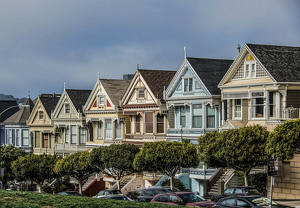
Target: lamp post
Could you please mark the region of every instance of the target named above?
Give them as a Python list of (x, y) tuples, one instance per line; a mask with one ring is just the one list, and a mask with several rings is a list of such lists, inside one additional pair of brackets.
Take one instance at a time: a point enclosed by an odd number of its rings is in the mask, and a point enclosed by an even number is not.
[[(0, 118), (1, 120), (1, 115), (6, 112), (6, 111), (16, 107), (22, 107), (20, 108), (25, 107), (30, 107), (30, 105), (15, 105), (13, 106), (12, 106), (6, 109), (0, 113)], [(0, 174), (2, 177), (4, 173), (4, 169), (0, 167)], [(0, 148), (0, 166), (1, 164), (1, 146)], [(1, 140), (0, 141), (0, 147), (1, 145)], [(1, 135), (0, 134), (0, 139), (1, 139)]]

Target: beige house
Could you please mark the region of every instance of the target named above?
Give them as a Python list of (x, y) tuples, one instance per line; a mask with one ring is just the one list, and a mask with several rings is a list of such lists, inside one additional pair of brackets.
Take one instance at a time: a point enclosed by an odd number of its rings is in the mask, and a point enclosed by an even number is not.
[[(232, 128), (239, 128), (248, 125), (252, 125), (259, 124), (265, 127), (270, 131), (273, 131), (276, 125), (280, 124), (287, 120), (299, 118), (300, 98), (300, 47), (276, 46), (268, 45), (246, 44), (242, 49), (233, 63), (221, 81), (218, 86), (221, 90), (222, 102), (222, 125), (219, 130), (224, 130)], [(273, 195), (274, 199), (283, 199), (287, 198), (294, 199), (299, 199), (300, 185), (300, 161), (298, 157), (291, 161), (285, 161), (280, 164), (278, 177), (275, 178), (275, 183)]]
[(57, 140), (55, 142), (55, 153), (63, 157), (76, 152), (83, 151), (87, 151), (86, 146), (86, 141), (88, 141), (90, 136), (90, 125), (86, 124), (85, 115), (82, 110), (85, 103), (91, 92), (91, 90), (65, 89), (59, 100), (52, 114), (52, 119), (55, 131), (59, 135)]
[(35, 105), (27, 121), (27, 126), (28, 126), (33, 139), (33, 150), (34, 154), (54, 154), (55, 144), (59, 137), (59, 135), (54, 129), (54, 124), (51, 118), (51, 113), (54, 109), (57, 103), (60, 98), (60, 95), (54, 94), (42, 94), (38, 96), (38, 97)]
[(83, 108), (83, 110), (86, 116), (86, 121), (91, 127), (92, 134), (88, 141), (86, 142), (86, 146), (89, 150), (100, 146), (114, 144), (122, 143), (124, 138), (125, 132), (125, 116), (123, 116), (122, 109), (119, 105), (119, 101), (130, 82), (130, 80), (112, 79), (98, 79)]

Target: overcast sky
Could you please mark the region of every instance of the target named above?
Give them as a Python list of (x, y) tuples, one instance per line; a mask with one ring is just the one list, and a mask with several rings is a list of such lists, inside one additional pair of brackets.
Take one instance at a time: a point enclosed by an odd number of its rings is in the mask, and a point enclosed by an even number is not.
[(122, 79), (124, 74), (135, 74), (138, 63), (141, 69), (154, 69), (177, 70), (184, 57), (184, 47), (187, 46), (187, 57), (235, 59), (237, 55), (237, 47), (239, 43), (242, 47), (246, 43), (295, 46), (300, 47), (300, 1), (296, 0), (253, 0), (249, 1), (239, 0), (234, 1), (224, 0), (100, 0), (0, 0), (0, 94), (10, 94), (17, 98), (26, 97), (29, 89), (31, 99), (37, 98), (38, 93), (62, 93), (66, 82), (66, 89), (93, 89), (100, 71), (100, 78)]

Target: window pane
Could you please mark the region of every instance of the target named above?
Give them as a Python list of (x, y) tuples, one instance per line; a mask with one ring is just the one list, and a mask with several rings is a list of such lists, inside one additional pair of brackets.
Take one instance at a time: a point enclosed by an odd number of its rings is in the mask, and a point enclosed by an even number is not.
[(193, 91), (193, 79), (191, 77), (189, 80), (189, 90), (190, 92)]
[(98, 123), (97, 134), (98, 139), (99, 138), (102, 138), (102, 123), (100, 120)]
[(64, 130), (66, 131), (65, 134), (65, 143), (69, 143), (69, 129)]
[(20, 133), (19, 129), (16, 129), (16, 145), (19, 146), (20, 146)]
[(112, 121), (110, 119), (106, 119), (105, 122), (105, 138), (112, 138)]
[(71, 127), (71, 142), (72, 144), (76, 144), (77, 142), (77, 126), (73, 125)]
[(153, 133), (153, 123), (146, 123), (146, 133)]
[(151, 112), (147, 112), (149, 113), (145, 113), (145, 121), (146, 129), (146, 133), (153, 133), (153, 113)]
[(119, 123), (118, 124), (116, 120), (115, 125), (115, 137), (118, 138), (122, 138), (121, 129), (121, 122)]
[(86, 129), (82, 128), (80, 128), (80, 143), (83, 144), (86, 142)]
[(193, 116), (193, 127), (196, 128), (202, 128), (202, 116)]
[(188, 79), (184, 79), (184, 92), (187, 92), (188, 90)]
[(144, 114), (146, 115), (145, 122), (153, 122), (153, 113), (148, 113), (150, 112)]
[(136, 133), (140, 133), (140, 123), (141, 117), (142, 116), (138, 115), (136, 117)]
[(207, 107), (207, 127), (210, 128), (215, 128), (215, 109), (210, 107)]
[(48, 148), (48, 134), (43, 134), (43, 148)]
[(27, 130), (22, 130), (22, 137), (23, 135), (22, 141), (22, 145), (28, 146), (29, 144), (29, 130), (25, 129)]

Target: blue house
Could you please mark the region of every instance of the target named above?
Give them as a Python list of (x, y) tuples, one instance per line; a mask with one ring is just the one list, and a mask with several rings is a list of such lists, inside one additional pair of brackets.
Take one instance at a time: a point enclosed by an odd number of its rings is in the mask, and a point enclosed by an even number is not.
[[(197, 58), (186, 57), (185, 55), (184, 59), (172, 80), (167, 88), (165, 93), (167, 104), (169, 125), (167, 131), (167, 140), (171, 142), (176, 141), (180, 142), (184, 139), (189, 139), (191, 143), (198, 145), (198, 138), (208, 132), (217, 130), (221, 125), (222, 108), (221, 97), (221, 92), (217, 86), (233, 62), (232, 60)], [(198, 168), (192, 168), (188, 170), (184, 170), (179, 176), (179, 178), (186, 186), (188, 188), (195, 192), (199, 192), (203, 197), (207, 192), (207, 185), (208, 181), (216, 171), (216, 169), (209, 169), (204, 163), (200, 163)]]

